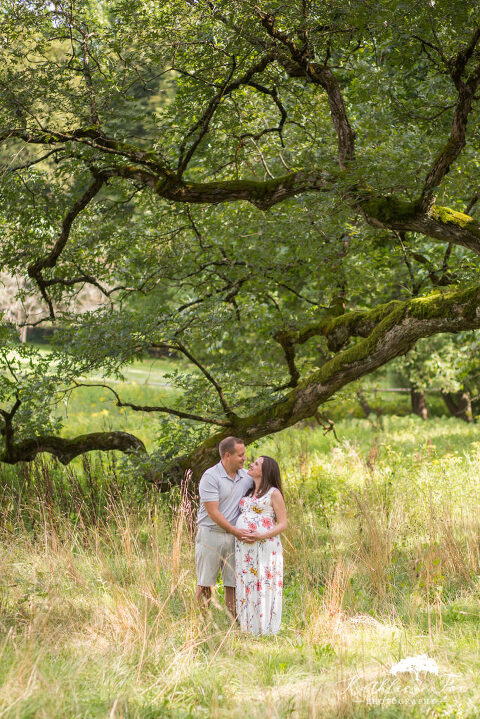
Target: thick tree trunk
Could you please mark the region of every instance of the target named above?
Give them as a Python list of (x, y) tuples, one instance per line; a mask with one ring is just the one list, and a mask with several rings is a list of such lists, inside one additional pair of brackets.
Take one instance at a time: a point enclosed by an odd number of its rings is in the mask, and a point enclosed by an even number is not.
[(420, 417), (425, 421), (428, 417), (428, 412), (425, 393), (423, 390), (420, 390), (414, 386), (411, 386), (410, 394), (411, 398), (411, 402), (412, 412), (416, 414)]
[(449, 392), (442, 389), (441, 393), (446, 406), (452, 415), (466, 422), (473, 422), (473, 416), (470, 393), (466, 390), (462, 390), (457, 392)]

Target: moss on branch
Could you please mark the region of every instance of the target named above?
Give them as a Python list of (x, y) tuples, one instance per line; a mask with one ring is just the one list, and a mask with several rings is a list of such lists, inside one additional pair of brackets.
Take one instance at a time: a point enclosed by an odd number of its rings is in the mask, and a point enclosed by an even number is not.
[(466, 321), (474, 322), (480, 319), (480, 289), (478, 285), (474, 285), (460, 290), (453, 288), (448, 288), (438, 291), (427, 296), (413, 299), (409, 302), (408, 313), (409, 317), (420, 319), (429, 319), (442, 318), (454, 320), (457, 318)]
[(349, 318), (347, 314), (331, 320), (332, 324), (343, 322), (346, 327), (350, 326), (352, 335), (359, 320), (365, 327), (372, 326), (372, 330), (363, 340), (339, 353), (312, 376), (303, 382), (304, 385), (313, 382), (325, 383), (345, 366), (360, 362), (372, 354), (389, 331), (395, 326), (399, 326), (403, 320), (442, 320), (459, 321), (459, 330), (468, 329), (470, 324), (480, 324), (480, 287), (476, 285), (462, 290), (454, 289), (441, 290), (424, 297), (416, 298), (404, 302), (394, 301), (362, 313), (349, 313), (356, 316)]
[(383, 197), (370, 194), (359, 199), (356, 204), (363, 212), (367, 221), (373, 226), (379, 226), (399, 231), (420, 233), (426, 236), (464, 246), (480, 255), (480, 225), (471, 217), (464, 213), (434, 204), (425, 209), (421, 199), (412, 202), (392, 196)]
[(160, 195), (176, 202), (209, 203), (231, 202), (245, 200), (264, 210), (279, 202), (302, 192), (309, 191), (324, 190), (330, 181), (324, 173), (299, 170), (285, 175), (261, 181), (250, 179), (231, 180), (207, 182), (194, 182), (186, 181), (173, 177), (165, 177), (155, 182), (155, 191)]
[(388, 226), (401, 222), (409, 221), (415, 218), (419, 213), (421, 207), (419, 202), (412, 202), (391, 196), (371, 196), (359, 202), (360, 207), (368, 218), (373, 218), (383, 225)]
[(342, 348), (349, 339), (354, 336), (367, 337), (377, 324), (396, 307), (405, 303), (394, 300), (369, 310), (355, 310), (333, 317), (323, 317), (320, 321), (307, 326), (302, 330), (283, 331), (282, 336), (293, 344), (302, 344), (315, 336), (322, 336), (326, 338), (330, 350), (337, 351)]
[(452, 224), (459, 228), (472, 230), (472, 228), (478, 232), (477, 224), (472, 217), (464, 213), (453, 210), (449, 208), (434, 205), (431, 209), (429, 214), (430, 214), (432, 218), (444, 224)]
[(368, 218), (372, 218), (387, 227), (392, 226), (418, 219), (423, 215), (446, 225), (453, 225), (460, 229), (470, 229), (478, 224), (467, 214), (434, 204), (425, 214), (420, 200), (412, 202), (391, 196), (370, 196), (358, 203)]

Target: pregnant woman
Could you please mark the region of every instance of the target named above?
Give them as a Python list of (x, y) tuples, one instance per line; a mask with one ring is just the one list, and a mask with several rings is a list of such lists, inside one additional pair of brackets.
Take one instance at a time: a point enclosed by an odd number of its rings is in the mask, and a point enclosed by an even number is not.
[(240, 629), (256, 635), (274, 634), (279, 632), (282, 610), (283, 564), (283, 551), (279, 534), (286, 529), (287, 523), (285, 503), (282, 492), (280, 472), (277, 462), (269, 457), (261, 456), (250, 465), (249, 473), (254, 481), (254, 486), (239, 503), (241, 513), (236, 523), (237, 528), (250, 530), (249, 543), (235, 539), (236, 608)]

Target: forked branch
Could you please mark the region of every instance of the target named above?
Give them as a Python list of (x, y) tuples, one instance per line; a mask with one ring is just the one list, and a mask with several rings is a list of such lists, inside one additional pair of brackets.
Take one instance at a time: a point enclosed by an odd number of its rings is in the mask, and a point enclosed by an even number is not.
[(427, 208), (432, 203), (434, 190), (440, 185), (452, 164), (459, 156), (465, 145), (468, 120), (472, 110), (473, 99), (480, 83), (480, 62), (474, 67), (470, 74), (466, 75), (467, 64), (473, 55), (480, 36), (480, 28), (476, 28), (473, 33), (470, 41), (466, 48), (458, 52), (456, 56), (447, 62), (450, 74), (457, 89), (458, 95), (452, 122), (452, 126), (449, 138), (436, 157), (426, 177), (423, 192), (423, 205)]
[[(331, 116), (338, 140), (338, 163), (343, 170), (349, 161), (354, 159), (355, 153), (355, 134), (350, 124), (342, 94), (335, 76), (327, 65), (313, 62), (307, 47), (299, 48), (289, 35), (280, 30), (275, 23), (275, 17), (269, 13), (258, 10), (257, 14), (263, 26), (269, 35), (287, 50), (293, 62), (304, 76), (308, 80), (321, 86), (326, 91), (329, 103)], [(282, 64), (289, 74), (296, 74), (288, 65)], [(277, 57), (282, 65), (281, 57)]]

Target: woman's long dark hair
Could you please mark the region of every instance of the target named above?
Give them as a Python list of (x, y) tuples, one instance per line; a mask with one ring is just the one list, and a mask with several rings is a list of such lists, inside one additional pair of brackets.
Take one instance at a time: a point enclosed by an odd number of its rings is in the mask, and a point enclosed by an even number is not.
[[(283, 495), (281, 477), (278, 463), (273, 458), (261, 455), (263, 459), (262, 468), (262, 478), (257, 496), (258, 497), (262, 497), (273, 487), (278, 489)], [(249, 490), (248, 494), (253, 494), (254, 487)]]

